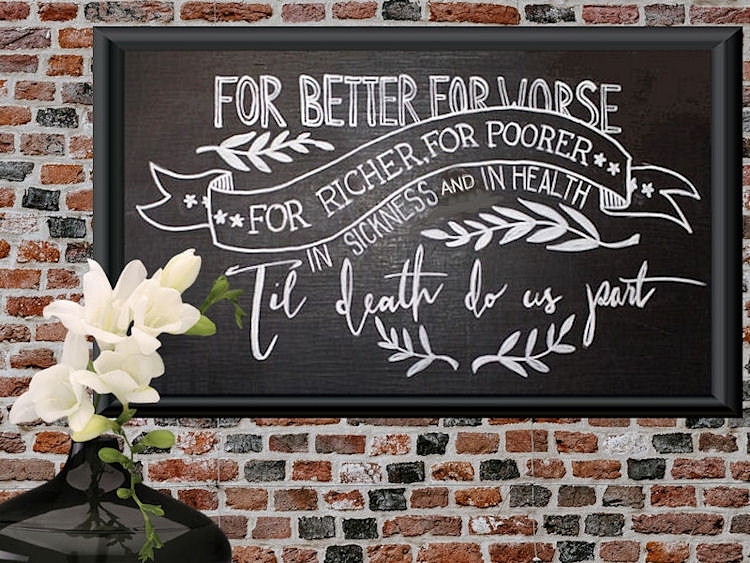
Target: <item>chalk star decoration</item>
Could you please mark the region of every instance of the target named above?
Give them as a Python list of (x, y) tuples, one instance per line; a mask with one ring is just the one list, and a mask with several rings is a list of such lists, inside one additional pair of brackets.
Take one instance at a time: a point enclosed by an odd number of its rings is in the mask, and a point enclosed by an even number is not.
[(201, 205), (208, 210), (209, 202), (208, 196), (203, 195), (201, 199)]
[(649, 182), (647, 183), (643, 183), (641, 187), (641, 191), (647, 198), (651, 198), (653, 195), (654, 191), (653, 182)]
[(193, 206), (198, 205), (196, 195), (192, 194), (186, 194), (183, 200), (183, 202), (188, 209), (191, 209)]
[(607, 172), (614, 176), (619, 173), (620, 173), (620, 167), (619, 163), (611, 162), (610, 161), (607, 168)]
[(213, 216), (213, 218), (216, 224), (222, 225), (226, 223), (226, 218), (227, 220), (228, 213), (224, 212), (223, 210), (219, 209)]
[(603, 153), (600, 152), (594, 156), (594, 164), (599, 167), (602, 168), (607, 160)]
[(244, 217), (242, 217), (238, 212), (234, 215), (229, 217), (230, 221), (230, 227), (232, 228), (239, 227), (243, 227), (244, 221)]

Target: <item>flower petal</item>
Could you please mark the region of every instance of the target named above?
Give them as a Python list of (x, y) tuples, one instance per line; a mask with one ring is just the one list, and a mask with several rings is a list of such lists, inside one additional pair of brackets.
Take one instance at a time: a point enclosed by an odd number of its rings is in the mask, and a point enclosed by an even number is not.
[(40, 418), (36, 411), (35, 402), (32, 394), (27, 391), (27, 392), (18, 397), (12, 407), (9, 416), (9, 421), (14, 424), (20, 424), (33, 421)]
[(68, 367), (73, 370), (85, 369), (89, 361), (89, 344), (85, 337), (69, 331), (65, 339), (60, 363)]

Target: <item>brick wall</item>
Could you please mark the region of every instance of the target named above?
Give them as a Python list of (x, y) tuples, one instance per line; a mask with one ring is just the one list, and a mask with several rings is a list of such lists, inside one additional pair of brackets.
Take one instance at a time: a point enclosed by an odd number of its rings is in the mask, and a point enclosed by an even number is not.
[[(215, 517), (231, 539), (237, 563), (522, 563), (537, 557), (542, 561), (675, 562), (736, 563), (750, 559), (750, 412), (742, 419), (175, 419), (139, 420), (130, 428), (134, 436), (154, 427), (169, 427), (179, 438), (171, 452), (153, 451), (142, 456), (148, 482)], [(304, 22), (339, 25), (430, 25), (453, 22), (465, 25), (659, 25), (750, 24), (750, 0), (580, 5), (570, 0), (545, 4), (521, 1), (500, 3), (388, 0), (263, 3), (137, 0), (109, 2), (0, 1), (0, 418), (0, 500), (52, 478), (69, 448), (65, 429), (51, 424), (19, 428), (7, 422), (7, 409), (36, 370), (54, 364), (64, 332), (59, 324), (43, 320), (40, 310), (55, 297), (77, 298), (84, 264), (92, 249), (92, 142), (91, 25), (189, 25), (225, 22), (237, 25), (284, 25)], [(745, 188), (745, 237), (750, 239), (750, 188)], [(745, 184), (750, 185), (750, 159), (745, 159)], [(745, 78), (750, 80), (750, 55), (746, 55)], [(745, 399), (750, 401), (750, 381), (745, 381)], [(746, 138), (745, 157), (750, 157), (750, 137)], [(749, 325), (743, 339), (750, 344)], [(744, 259), (750, 264), (750, 245)]]

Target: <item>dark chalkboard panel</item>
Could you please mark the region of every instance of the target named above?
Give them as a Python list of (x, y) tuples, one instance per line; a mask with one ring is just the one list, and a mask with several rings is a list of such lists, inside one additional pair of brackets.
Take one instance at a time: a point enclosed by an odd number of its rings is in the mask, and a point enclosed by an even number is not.
[(650, 30), (362, 29), (95, 29), (95, 172), (96, 254), (114, 276), (129, 259), (140, 258), (151, 271), (184, 248), (195, 248), (204, 260), (202, 275), (187, 297), (198, 302), (222, 272), (245, 291), (242, 304), (250, 314), (248, 327), (236, 329), (230, 308), (212, 311), (220, 332), (213, 339), (165, 338), (162, 350), (168, 374), (155, 382), (164, 399), (147, 413), (304, 415), (309, 414), (726, 414), (739, 409), (739, 99), (740, 31), (733, 29)]

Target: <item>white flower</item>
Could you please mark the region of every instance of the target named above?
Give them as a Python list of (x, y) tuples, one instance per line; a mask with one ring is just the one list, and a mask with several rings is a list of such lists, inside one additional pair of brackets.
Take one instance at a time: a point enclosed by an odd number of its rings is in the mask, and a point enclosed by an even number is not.
[(84, 336), (69, 332), (65, 339), (62, 356), (60, 363), (38, 372), (31, 380), (28, 391), (19, 397), (13, 405), (10, 415), (10, 421), (17, 424), (41, 418), (46, 422), (53, 422), (63, 417), (67, 417), (70, 428), (74, 431), (82, 430), (94, 414), (94, 406), (85, 386), (75, 381), (85, 370), (89, 360), (89, 346)]
[(162, 287), (169, 287), (175, 289), (181, 293), (190, 287), (196, 280), (201, 267), (201, 258), (195, 255), (195, 249), (188, 249), (170, 259), (163, 270), (158, 270), (154, 277), (158, 278)]
[(161, 376), (164, 372), (164, 365), (162, 359), (157, 353), (141, 354), (138, 343), (132, 338), (117, 344), (113, 351), (104, 350), (93, 363), (96, 373), (88, 372), (77, 372), (76, 381), (89, 387), (100, 394), (113, 394), (123, 405), (131, 402), (142, 403), (154, 403), (159, 401), (159, 393), (149, 385), (152, 379)]
[(99, 264), (89, 259), (89, 271), (83, 277), (83, 304), (65, 300), (58, 300), (45, 307), (44, 317), (56, 316), (68, 330), (80, 335), (92, 335), (102, 347), (110, 347), (126, 338), (128, 329), (132, 319), (132, 314), (128, 305), (130, 297), (135, 290), (146, 278), (147, 272), (142, 263), (137, 260), (131, 261), (123, 270), (113, 290), (106, 275)]
[(145, 281), (140, 284), (131, 297), (130, 304), (133, 316), (132, 335), (138, 343), (141, 353), (147, 355), (152, 353), (161, 345), (156, 337), (162, 333), (177, 334), (183, 334), (199, 321), (201, 315), (198, 309), (188, 304), (183, 303), (179, 291), (175, 289), (161, 286), (158, 279), (154, 278)]

